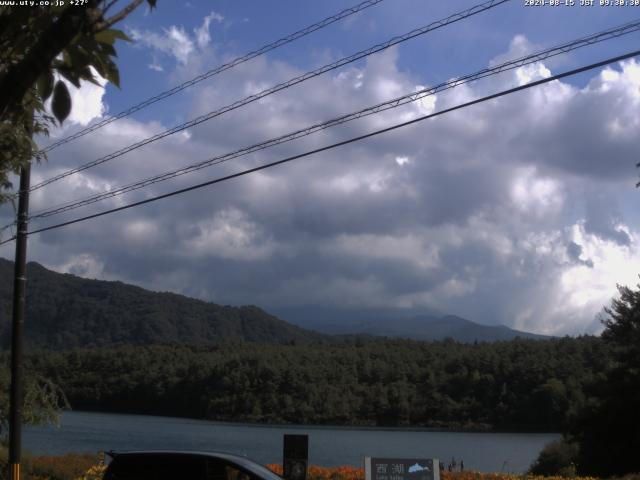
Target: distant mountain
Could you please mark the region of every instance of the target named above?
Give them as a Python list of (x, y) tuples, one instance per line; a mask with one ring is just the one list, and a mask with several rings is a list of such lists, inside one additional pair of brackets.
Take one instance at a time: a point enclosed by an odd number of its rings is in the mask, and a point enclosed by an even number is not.
[(381, 310), (331, 309), (301, 308), (290, 308), (273, 309), (279, 317), (302, 327), (329, 334), (363, 334), (431, 341), (449, 338), (462, 342), (483, 342), (509, 340), (516, 338), (537, 339), (547, 339), (551, 337), (511, 329), (503, 325), (493, 326), (479, 324), (457, 316), (443, 314), (434, 310), (422, 312), (416, 315), (414, 311), (386, 309)]
[[(127, 345), (177, 344), (210, 345), (225, 340), (234, 340), (276, 344), (344, 341), (334, 336), (358, 335), (395, 337), (429, 341), (450, 338), (462, 342), (508, 340), (518, 337), (540, 339), (548, 337), (510, 329), (504, 326), (481, 325), (456, 316), (445, 315), (435, 310), (405, 311), (389, 309), (289, 308), (274, 309), (278, 318), (255, 306), (223, 306), (171, 293), (154, 292), (120, 282), (93, 280), (51, 271), (36, 263), (29, 263), (27, 267), (28, 280), (25, 331), (27, 346), (57, 350), (81, 347), (109, 347)], [(13, 262), (0, 258), (0, 347), (9, 345), (13, 276)]]
[[(231, 307), (214, 304), (171, 293), (157, 293), (120, 282), (91, 280), (51, 271), (36, 263), (29, 263), (27, 267), (27, 293), (25, 335), (27, 346), (59, 350), (78, 347), (108, 347), (128, 344), (141, 345), (176, 343), (202, 345), (213, 344), (223, 340), (239, 340), (253, 342), (286, 344), (292, 342), (303, 343), (321, 341), (330, 341), (331, 337), (304, 329), (281, 320), (254, 306)], [(13, 262), (0, 258), (0, 346), (9, 345), (13, 281)]]

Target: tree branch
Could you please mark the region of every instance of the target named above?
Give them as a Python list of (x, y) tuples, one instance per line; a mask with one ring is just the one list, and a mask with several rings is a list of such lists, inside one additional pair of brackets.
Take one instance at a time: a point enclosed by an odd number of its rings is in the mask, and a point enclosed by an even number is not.
[(118, 1), (119, 0), (112, 0), (108, 2), (106, 1), (105, 0), (105, 5), (103, 8), (103, 14), (105, 13), (113, 7)]
[(137, 8), (141, 4), (146, 0), (133, 0), (130, 4), (125, 7), (119, 12), (108, 19), (101, 22), (97, 22), (92, 28), (92, 31), (95, 33), (105, 30), (109, 28), (116, 23), (122, 20)]

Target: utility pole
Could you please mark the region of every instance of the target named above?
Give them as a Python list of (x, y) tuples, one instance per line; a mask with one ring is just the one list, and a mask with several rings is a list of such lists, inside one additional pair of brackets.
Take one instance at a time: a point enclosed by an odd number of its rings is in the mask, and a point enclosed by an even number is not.
[(14, 273), (13, 309), (12, 316), (11, 373), (10, 408), (9, 439), (9, 456), (10, 480), (20, 480), (22, 411), (23, 399), (23, 375), (22, 354), (26, 283), (27, 232), (28, 222), (28, 211), (30, 180), (30, 162), (20, 170), (20, 184), (17, 219), (17, 226)]

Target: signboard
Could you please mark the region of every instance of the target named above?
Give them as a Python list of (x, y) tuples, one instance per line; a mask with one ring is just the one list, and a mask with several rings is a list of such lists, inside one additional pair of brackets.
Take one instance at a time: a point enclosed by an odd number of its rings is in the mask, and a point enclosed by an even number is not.
[(365, 457), (365, 480), (440, 480), (439, 463), (438, 459), (395, 458), (383, 458)]
[(283, 477), (287, 480), (306, 480), (308, 461), (308, 435), (302, 435), (284, 434), (284, 441), (283, 466)]

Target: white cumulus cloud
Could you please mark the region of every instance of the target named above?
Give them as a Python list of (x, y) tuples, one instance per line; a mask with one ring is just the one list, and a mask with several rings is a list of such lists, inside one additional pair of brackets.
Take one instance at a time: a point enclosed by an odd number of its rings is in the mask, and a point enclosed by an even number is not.
[[(70, 256), (91, 255), (110, 275), (156, 289), (166, 288), (227, 303), (369, 307), (435, 308), (477, 321), (554, 334), (593, 332), (599, 328), (593, 319), (616, 291), (616, 283), (634, 285), (640, 272), (640, 226), (622, 213), (634, 188), (635, 163), (640, 146), (640, 65), (632, 60), (595, 73), (584, 87), (558, 81), (241, 178), (85, 224), (83, 229), (60, 229), (40, 235), (30, 246), (33, 258), (53, 267), (69, 269)], [(430, 82), (401, 66), (402, 51), (398, 48), (341, 71), (321, 76), (190, 130), (190, 136), (156, 142), (52, 190), (56, 202), (182, 166), (258, 142), (398, 96)], [(438, 94), (437, 100), (415, 103), (343, 125), (121, 197), (121, 202), (143, 199), (350, 138), (536, 78), (555, 73), (552, 66), (542, 63)], [(295, 65), (262, 57), (230, 71), (198, 90), (185, 105), (190, 119), (213, 108), (301, 74)], [(83, 138), (61, 153), (53, 152), (48, 163), (34, 168), (34, 175), (41, 179), (86, 157), (86, 151), (105, 153), (162, 130), (167, 126), (127, 119), (103, 129), (101, 135)], [(191, 61), (202, 60), (196, 38), (177, 28), (159, 35), (157, 50)], [(532, 47), (523, 36), (504, 46), (517, 56)], [(35, 195), (33, 209), (47, 206), (53, 198)]]

